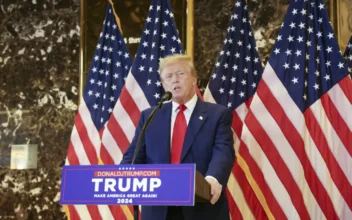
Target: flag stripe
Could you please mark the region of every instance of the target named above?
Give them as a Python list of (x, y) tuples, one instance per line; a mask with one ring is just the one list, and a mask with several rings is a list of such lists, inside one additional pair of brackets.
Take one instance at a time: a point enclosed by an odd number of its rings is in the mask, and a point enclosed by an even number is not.
[(100, 157), (103, 163), (106, 164), (113, 164), (115, 163), (114, 160), (111, 155), (113, 155), (109, 153), (107, 149), (110, 149), (108, 148), (107, 148), (103, 145), (101, 148)]
[(109, 208), (111, 212), (114, 217), (113, 219), (117, 220), (121, 220), (132, 219), (128, 217), (131, 216), (131, 213), (129, 212), (126, 213), (123, 207), (125, 205), (110, 205)]
[[(311, 163), (320, 181), (319, 183), (314, 183), (317, 185), (322, 184), (324, 188), (323, 191), (316, 190), (316, 188), (313, 188), (313, 193), (317, 199), (325, 214), (327, 219), (338, 219), (341, 214), (340, 214), (346, 207), (341, 206), (346, 202), (340, 203), (341, 196), (334, 183), (331, 178), (330, 174), (322, 157), (308, 131), (306, 130), (307, 134), (304, 141), (306, 148), (310, 150), (306, 152), (311, 160)], [(325, 197), (325, 191), (328, 194)], [(347, 219), (345, 218), (340, 218), (341, 219)], [(325, 206), (328, 205), (328, 207)]]
[(125, 86), (130, 96), (128, 96), (129, 98), (132, 97), (131, 100), (132, 101), (138, 100), (139, 101), (135, 102), (135, 106), (137, 106), (138, 110), (139, 111), (134, 110), (137, 112), (132, 112), (127, 111), (127, 112), (136, 114), (136, 116), (138, 112), (138, 117), (140, 113), (140, 112), (150, 107), (150, 105), (142, 89), (135, 78), (133, 74), (129, 74), (128, 79), (127, 78)]
[[(339, 212), (340, 205), (346, 206), (346, 199), (350, 198), (351, 198), (351, 192), (351, 187), (347, 187), (351, 185), (345, 176), (337, 162), (335, 157), (331, 153), (325, 137), (318, 123), (315, 119), (314, 115), (311, 110), (312, 109), (307, 109), (304, 115), (305, 115), (307, 123), (308, 131), (309, 131), (314, 142), (324, 161), (329, 172), (326, 171), (327, 176), (322, 180), (326, 183), (328, 178), (331, 178), (334, 182), (329, 183), (329, 188), (325, 188), (327, 189), (335, 207), (335, 211), (336, 210), (338, 214)], [(334, 200), (335, 196), (339, 197), (339, 201)], [(348, 194), (339, 194), (342, 193), (350, 193)], [(345, 202), (341, 197), (345, 198)], [(348, 202), (352, 202), (352, 199)], [(338, 145), (334, 147), (339, 147)], [(324, 164), (320, 164), (321, 166)]]
[[(273, 174), (274, 172), (271, 166), (266, 167), (262, 167), (256, 162), (260, 160), (262, 153), (260, 149), (257, 150), (258, 144), (251, 146), (256, 148), (248, 149), (246, 144), (249, 144), (246, 137), (241, 144), (237, 158), (238, 162), (240, 166), (244, 171), (248, 180), (250, 175), (252, 175), (254, 181), (250, 181), (251, 186), (264, 209), (269, 219), (286, 219), (285, 213), (274, 196), (272, 191), (268, 184), (265, 180), (263, 173), (267, 174)], [(243, 131), (248, 129), (244, 124)], [(251, 141), (256, 142), (252, 137)], [(255, 187), (256, 183), (259, 187)], [(242, 160), (239, 158), (243, 158)], [(258, 158), (258, 160), (255, 159)], [(248, 169), (245, 168), (248, 167)]]
[[(125, 110), (128, 114), (129, 117), (132, 121), (134, 125), (134, 127), (137, 127), (140, 114), (140, 110), (137, 105), (137, 103), (136, 103), (128, 90), (129, 89), (123, 89), (121, 93), (121, 95), (119, 101)], [(114, 112), (116, 109), (117, 111), (121, 108), (117, 106), (117, 107), (114, 108)], [(118, 112), (114, 113), (114, 115), (118, 115), (120, 113)], [(126, 83), (126, 88), (129, 83)], [(129, 76), (132, 77), (132, 74)], [(134, 92), (133, 89), (132, 92)]]
[(236, 155), (238, 151), (239, 153), (239, 148), (241, 141), (241, 139), (237, 136), (235, 132), (233, 130), (234, 145)]
[[(342, 147), (347, 155), (352, 156), (352, 152), (349, 152), (348, 149), (349, 143), (352, 143), (352, 132), (348, 127), (345, 120), (342, 118), (337, 109), (340, 106), (335, 106), (327, 93), (326, 95), (325, 95), (321, 98), (321, 102), (322, 106), (325, 110), (325, 112), (324, 116), (329, 119), (328, 124), (328, 125), (333, 127), (334, 133), (337, 136), (333, 139), (334, 141), (337, 137), (340, 139), (344, 146)], [(330, 135), (326, 134), (327, 138)], [(316, 115), (317, 119), (319, 118)], [(323, 126), (320, 127), (324, 128)]]
[[(293, 185), (285, 184), (286, 188), (291, 195), (297, 193), (301, 196), (296, 195), (296, 198), (292, 198), (297, 211), (302, 213), (307, 216), (309, 211), (310, 218), (314, 218), (313, 215), (317, 213), (313, 208), (317, 205), (316, 201), (311, 193), (308, 189), (308, 184), (304, 179), (304, 175), (303, 168), (293, 149), (296, 148), (297, 140), (303, 139), (298, 135), (294, 136), (294, 132), (290, 130), (295, 128), (289, 126), (289, 122), (280, 124), (280, 122), (285, 116), (281, 110), (280, 106), (270, 93), (268, 88), (264, 82), (260, 86), (260, 92), (258, 88), (258, 98), (255, 106), (251, 106), (251, 109), (266, 133), (270, 138), (270, 143), (273, 143), (272, 148), (267, 148), (265, 151), (273, 157), (273, 161), (276, 157), (281, 160), (281, 163), (284, 163), (290, 171), (288, 175), (294, 179), (297, 185)], [(283, 170), (280, 164), (272, 165), (279, 170)], [(266, 142), (262, 142), (261, 146), (265, 147), (269, 146)], [(273, 152), (278, 152), (277, 156), (273, 156)], [(305, 208), (300, 208), (302, 204), (306, 204)], [(282, 176), (286, 181), (288, 177)], [(290, 137), (294, 137), (295, 143)], [(308, 217), (301, 217), (302, 219), (306, 219)], [(262, 104), (267, 103), (267, 107)], [(279, 176), (283, 175), (278, 173)]]
[(107, 205), (97, 205), (99, 212), (101, 216), (101, 219), (116, 219), (112, 214), (109, 206)]
[[(113, 116), (114, 114), (113, 123), (118, 123), (118, 126), (120, 126), (124, 133), (124, 139), (126, 139), (123, 143), (126, 141), (130, 143), (132, 140), (135, 134), (135, 124), (133, 124), (137, 122), (133, 122), (129, 116), (128, 109), (125, 109), (121, 102), (119, 100), (116, 105), (116, 111), (114, 111)], [(125, 148), (129, 146), (123, 145), (120, 147)], [(138, 125), (138, 120), (137, 123)]]
[[(247, 180), (243, 171), (239, 166), (236, 159), (231, 175), (234, 175), (234, 180), (237, 184), (235, 186), (228, 182), (228, 188), (234, 188), (239, 187), (233, 195), (235, 201), (243, 216), (247, 216), (243, 219), (254, 219), (252, 212), (256, 214), (255, 219), (267, 219), (262, 216), (266, 215), (260, 203)], [(235, 149), (237, 153), (240, 145), (240, 139), (242, 131), (243, 123), (246, 115), (248, 111), (248, 108), (245, 101), (238, 107), (233, 111), (233, 116), (232, 127), (234, 131)], [(245, 201), (241, 200), (242, 197), (237, 197), (240, 192), (245, 199)], [(242, 191), (246, 196), (244, 197)]]
[[(130, 142), (127, 137), (125, 132), (122, 129), (120, 125), (121, 124), (117, 122), (115, 117), (116, 116), (112, 115), (109, 122), (107, 126), (108, 128), (107, 135), (109, 139), (106, 139), (107, 144), (108, 143), (111, 143), (112, 146), (116, 144), (120, 150), (121, 153), (123, 154), (127, 149), (130, 143)], [(111, 136), (114, 141), (110, 140)], [(117, 135), (113, 135), (118, 133), (118, 137)], [(113, 132), (113, 134), (112, 134), (111, 132)], [(105, 144), (105, 139), (104, 141)]]
[[(320, 166), (316, 162), (321, 156), (315, 145), (311, 145), (311, 149), (304, 145), (304, 143), (298, 144), (298, 135), (295, 135), (294, 128), (288, 128), (286, 132), (285, 131), (287, 137), (292, 138), (290, 142), (299, 158), (302, 164), (306, 164), (308, 165), (305, 170), (312, 175), (305, 174), (307, 180), (314, 195), (325, 214), (328, 219), (336, 217), (337, 213), (329, 210), (334, 210), (333, 207), (337, 207), (339, 203), (339, 198), (334, 199), (335, 197), (330, 193), (331, 187), (332, 179), (327, 178), (327, 176), (321, 173), (327, 174), (328, 172), (327, 168), (325, 168), (325, 163), (322, 158)], [(306, 134), (306, 126), (301, 124), (305, 123), (300, 117), (299, 111), (288, 94), (286, 89), (282, 85), (281, 81), (277, 78), (275, 73), (263, 74), (263, 80), (266, 82), (270, 82), (271, 87), (276, 88), (271, 90), (275, 98), (268, 102), (272, 110), (270, 113), (278, 120), (282, 117), (286, 117), (280, 115), (285, 113), (280, 113), (279, 111), (281, 107), (285, 109), (285, 112), (288, 117), (292, 117), (285, 120), (286, 121), (285, 126), (289, 126), (291, 122), (292, 122), (303, 138)], [(271, 97), (269, 90), (265, 85), (263, 85), (263, 91), (257, 92), (260, 96), (268, 98)], [(276, 98), (281, 104), (273, 104)], [(270, 70), (271, 67), (269, 63), (266, 67)], [(311, 153), (311, 157), (308, 156), (309, 160), (307, 158), (307, 154)], [(321, 180), (317, 182), (316, 175)], [(310, 150), (306, 152), (304, 150), (305, 148)], [(307, 142), (311, 141), (308, 137)], [(287, 94), (287, 98), (285, 98), (285, 94)], [(312, 154), (313, 150), (316, 154)], [(306, 161), (310, 161), (310, 163), (306, 163)], [(293, 112), (296, 115), (292, 116)], [(297, 153), (297, 152), (301, 152), (302, 154)], [(314, 168), (311, 168), (312, 164)], [(310, 181), (309, 178), (313, 178)]]
[[(273, 134), (271, 135), (271, 139), (276, 143), (277, 149), (282, 152), (281, 155), (286, 155), (283, 161), (294, 163), (290, 167), (291, 172), (297, 169), (301, 170), (291, 173), (295, 179), (300, 189), (305, 197), (305, 201), (312, 217), (313, 213), (321, 215), (320, 211), (314, 210), (309, 210), (314, 208), (317, 204), (313, 196), (310, 191), (304, 191), (304, 189), (308, 189), (306, 181), (303, 186), (303, 182), (300, 179), (299, 175), (305, 173), (303, 170), (302, 164), (306, 164), (307, 158), (305, 151), (303, 140), (292, 125), (286, 115), (281, 106), (284, 106), (294, 111), (295, 107), (289, 106), (289, 97), (284, 98), (284, 95), (288, 94), (282, 86), (275, 85), (275, 92), (280, 95), (281, 99), (285, 100), (285, 104), (277, 102), (276, 97), (274, 97), (264, 81), (268, 81), (263, 74), (263, 82), (260, 86), (261, 88), (257, 95), (262, 99), (258, 99), (259, 104), (261, 102), (268, 104), (264, 107), (263, 105), (257, 106), (256, 104), (257, 112), (256, 116), (259, 120), (264, 121), (262, 117), (269, 116), (265, 119), (270, 121), (266, 121), (266, 124), (262, 123), (260, 124), (267, 126), (265, 130), (269, 133), (275, 130), (273, 126), (280, 125), (280, 119), (286, 123), (282, 123), (279, 129), (277, 135)], [(275, 77), (270, 77), (270, 84), (276, 83), (279, 84), (280, 81)], [(311, 166), (303, 168), (309, 173), (315, 173)], [(305, 125), (298, 120), (296, 115), (296, 124)], [(307, 180), (309, 185), (312, 187), (317, 187), (312, 184)], [(272, 116), (275, 120), (274, 122), (269, 120)], [(283, 88), (283, 91), (278, 91), (278, 88)], [(266, 108), (268, 108), (269, 113), (265, 112)], [(310, 199), (310, 201), (306, 201), (306, 199)], [(313, 204), (313, 206), (308, 204)]]
[[(351, 160), (350, 147), (344, 144), (351, 142), (352, 105), (351, 98), (352, 83), (348, 76), (337, 42), (322, 0), (291, 1), (291, 2), (269, 59), (245, 120), (241, 138), (248, 148), (250, 154), (262, 171), (266, 182), (286, 215), (284, 219), (352, 219), (350, 204), (351, 184), (346, 173), (350, 173), (349, 164)], [(227, 91), (220, 87), (217, 94), (221, 94)], [(227, 78), (218, 77), (219, 81)], [(213, 79), (218, 76), (213, 74)]]
[[(247, 180), (244, 175), (243, 171), (239, 166), (236, 159), (232, 172), (233, 175), (235, 175), (235, 180), (241, 180), (238, 183), (242, 190), (241, 191), (245, 192), (246, 197), (246, 204), (248, 211), (244, 208), (240, 208), (241, 212), (245, 214), (242, 215), (248, 216), (247, 212), (251, 213), (252, 218), (254, 218), (253, 215), (255, 209), (256, 219), (264, 219), (265, 213), (263, 209), (260, 204), (260, 203)], [(247, 102), (244, 102), (238, 107), (233, 111), (233, 116), (232, 127), (236, 134), (234, 138), (235, 140), (236, 152), (238, 152), (240, 143), (240, 139), (242, 131), (243, 123), (246, 115), (248, 111)], [(238, 199), (235, 195), (234, 199), (237, 203), (237, 207), (241, 205), (240, 202), (243, 203), (240, 199), (238, 202)], [(237, 186), (232, 186), (229, 182), (228, 185), (230, 187), (235, 187)], [(247, 217), (243, 219), (248, 219)]]
[[(301, 113), (292, 118), (287, 118), (291, 116), (287, 113), (293, 114), (291, 113), (298, 109), (296, 105), (289, 105), (293, 102), (285, 89), (274, 72), (270, 78), (270, 86), (275, 85), (275, 90), (270, 90), (265, 82), (267, 81), (266, 74), (263, 74), (263, 80), (260, 85), (261, 89), (258, 89), (258, 96), (260, 96), (264, 103), (271, 103), (266, 105), (270, 114), (280, 126), (280, 128), (283, 132), (283, 137), (286, 137), (291, 146), (285, 150), (294, 150), (295, 154), (287, 156), (286, 160), (292, 161), (291, 157), (295, 155), (297, 156), (302, 166), (304, 166), (300, 173), (304, 174), (306, 180), (314, 196), (307, 195), (307, 199), (315, 200), (316, 199), (327, 219), (333, 219), (337, 217), (336, 212), (331, 212), (328, 210), (334, 210), (330, 199), (321, 182), (318, 177), (316, 172), (309, 161), (311, 160), (307, 155), (306, 148), (300, 133), (305, 134), (306, 132), (302, 131), (305, 127), (303, 117), (297, 117), (303, 113)], [(315, 215), (319, 219), (323, 218), (320, 210), (317, 206), (311, 205), (313, 201), (307, 201), (306, 207), (307, 207), (313, 219)], [(304, 196), (308, 192), (308, 187), (301, 187)], [(277, 143), (277, 147), (281, 148), (282, 144)], [(278, 103), (283, 100), (286, 103)], [(286, 123), (278, 123), (283, 120)], [(288, 109), (285, 112), (283, 108)], [(296, 130), (299, 125), (300, 129)], [(296, 124), (296, 128), (292, 125)], [(278, 97), (280, 97), (280, 101)]]
[[(123, 205), (122, 207), (124, 211), (125, 212), (127, 217), (130, 219), (132, 219), (134, 214), (134, 207), (130, 205), (130, 206)], [(141, 207), (143, 206), (139, 205), (138, 204), (139, 214), (139, 219), (141, 219)], [(128, 212), (130, 215), (127, 215)]]
[[(352, 97), (352, 92), (346, 93), (342, 91), (342, 88), (344, 88), (348, 85), (352, 84), (352, 80), (348, 79), (348, 77), (347, 77), (338, 84), (340, 86), (335, 86), (328, 92), (329, 96), (336, 107), (340, 115), (345, 121), (348, 127), (350, 132), (352, 131), (352, 114), (351, 116), (352, 108), (352, 98), (348, 99), (348, 97)], [(350, 86), (351, 88), (350, 92), (351, 91), (352, 91), (352, 86)], [(352, 155), (351, 152), (350, 155)]]
[[(75, 124), (72, 130), (71, 141), (72, 145), (74, 148), (75, 154), (78, 155), (79, 164), (88, 165), (93, 164), (97, 164), (98, 162), (96, 151), (94, 147), (90, 141), (87, 130), (83, 123), (81, 119), (80, 114), (77, 114), (75, 120)], [(101, 219), (100, 211), (96, 205), (87, 205), (87, 208), (90, 215), (93, 219), (97, 219), (97, 220)], [(80, 141), (84, 139), (84, 142)], [(99, 133), (97, 133), (98, 135), (99, 137)], [(80, 213), (79, 215), (82, 217)], [(69, 163), (72, 165), (74, 164)], [(78, 132), (79, 129), (79, 134)]]
[(68, 151), (66, 162), (66, 166), (67, 164), (68, 163), (74, 165), (75, 165), (79, 164), (79, 160), (75, 152), (74, 147), (72, 143), (72, 140), (69, 142)]
[[(239, 140), (237, 142), (241, 139), (239, 138), (241, 135), (243, 125), (243, 121), (242, 120), (237, 113), (235, 109), (232, 113), (233, 117), (232, 122), (232, 128), (234, 132), (234, 136), (235, 140)], [(239, 147), (239, 143), (237, 143), (234, 145), (238, 148)], [(239, 149), (234, 148), (237, 150)]]
[[(242, 216), (241, 212), (239, 208), (235, 202), (234, 199), (234, 194), (231, 193), (230, 190), (233, 190), (234, 187), (236, 187), (236, 185), (233, 180), (234, 178), (231, 174), (228, 181), (228, 184), (232, 184), (230, 188), (227, 187), (226, 189), (226, 193), (228, 202), (229, 214), (232, 220), (233, 219), (244, 219)], [(237, 194), (236, 194), (236, 196), (241, 196)]]
[[(294, 151), (296, 154), (288, 154), (286, 160), (293, 161), (290, 157), (297, 156), (300, 163), (300, 169), (299, 173), (305, 176), (309, 186), (312, 191), (308, 191), (308, 187), (304, 186), (299, 186), (306, 198), (306, 208), (308, 208), (311, 218), (315, 218), (314, 215), (318, 218), (323, 218), (321, 211), (316, 204), (315, 198), (316, 199), (322, 210), (326, 212), (328, 210), (333, 208), (332, 204), (325, 200), (329, 200), (329, 197), (323, 187), (315, 171), (312, 166), (308, 157), (306, 153), (304, 143), (302, 138), (294, 127), (291, 123), (294, 120), (290, 120), (282, 109), (283, 103), (278, 103), (276, 99), (272, 95), (266, 83), (263, 82), (261, 85), (262, 89), (258, 91), (258, 95), (263, 99), (265, 99), (265, 103), (270, 103), (270, 105), (267, 105), (269, 111), (277, 123), (279, 123), (281, 129), (283, 133), (282, 137), (286, 137), (290, 147), (284, 148), (287, 150)], [(289, 105), (289, 96), (284, 99), (284, 95), (289, 94), (286, 92), (280, 90), (280, 97), (286, 101), (285, 106), (287, 108), (292, 107), (290, 108), (293, 112), (294, 107)], [(295, 120), (295, 124), (301, 124), (303, 128), (305, 127), (303, 117), (298, 118), (296, 115)], [(278, 140), (276, 145), (279, 149), (283, 146), (281, 145)], [(276, 88), (275, 92), (278, 92), (278, 88), (283, 88), (276, 85)], [(296, 179), (297, 182), (302, 184), (302, 180)], [(286, 122), (280, 124), (280, 120)], [(274, 76), (270, 79), (273, 80)], [(273, 81), (269, 82), (273, 84)], [(325, 216), (329, 219), (329, 216)], [(303, 164), (305, 166), (302, 168)], [(311, 201), (307, 201), (308, 199)], [(304, 173), (303, 168), (305, 171)], [(263, 77), (264, 80), (264, 74)]]
[(83, 220), (81, 219), (88, 220), (92, 220), (92, 216), (91, 216), (87, 206), (85, 205), (74, 205), (76, 212), (77, 214), (78, 212), (79, 218), (76, 219), (79, 220)]
[(75, 122), (75, 126), (78, 132), (77, 133), (83, 145), (83, 147), (85, 151), (90, 163), (88, 164), (97, 164), (98, 162), (97, 153), (96, 155), (96, 150), (93, 145), (88, 134), (86, 127), (83, 123), (82, 119), (80, 114), (77, 114), (76, 117)]
[[(351, 156), (348, 151), (348, 144), (352, 143), (352, 139), (349, 137), (352, 137), (351, 133), (344, 122), (345, 122), (340, 116), (337, 111), (336, 107), (332, 103), (330, 97), (325, 94), (320, 101), (313, 105), (311, 109), (320, 127), (325, 137), (325, 141), (327, 141), (328, 147), (333, 155), (334, 159), (342, 171), (344, 176), (348, 178), (349, 184), (352, 184), (352, 163)], [(326, 110), (324, 112), (320, 112), (318, 108), (323, 108)], [(348, 194), (352, 195), (352, 191)], [(344, 135), (339, 135), (341, 133)]]
[[(247, 107), (248, 108), (249, 108), (254, 96), (253, 96), (249, 98), (245, 103)], [(247, 109), (247, 111), (248, 111), (248, 110)]]
[[(99, 132), (95, 126), (91, 118), (91, 115), (88, 109), (84, 100), (83, 98), (81, 104), (80, 102), (79, 115), (83, 124), (84, 124), (87, 137), (89, 137), (89, 139), (86, 139), (90, 141), (90, 145), (93, 146), (94, 150), (95, 151), (88, 151), (88, 153), (92, 153), (96, 158), (99, 152), (100, 152), (100, 148), (101, 140)], [(81, 132), (82, 131), (78, 129), (78, 131), (80, 131)]]
[[(124, 213), (127, 220), (132, 220), (133, 218), (134, 213), (133, 206), (130, 206), (122, 205), (121, 208), (123, 210), (123, 214)], [(139, 213), (139, 217), (141, 220), (141, 213)]]
[[(352, 104), (352, 82), (351, 78), (347, 77), (344, 78), (344, 79), (339, 82), (340, 87), (339, 88), (335, 87), (333, 88), (328, 92), (329, 94), (330, 95), (335, 97), (336, 95), (343, 94), (338, 90), (342, 90), (343, 93), (348, 100), (350, 104), (351, 102)], [(345, 105), (343, 106), (349, 109), (352, 107), (351, 105)], [(352, 127), (349, 128), (352, 130)], [(334, 100), (336, 99), (331, 98)], [(337, 96), (336, 98), (338, 98)], [(345, 103), (347, 103), (346, 101)], [(350, 110), (349, 112), (351, 112)]]
[(67, 216), (68, 220), (79, 220), (81, 219), (76, 209), (78, 209), (78, 206), (72, 205), (63, 205), (64, 210)]
[[(239, 165), (236, 159), (236, 163), (232, 171), (234, 174), (234, 179), (236, 182), (235, 191), (232, 196), (238, 201), (237, 206), (240, 207), (246, 206), (245, 207), (241, 209), (244, 216), (245, 216), (244, 219), (268, 219), (266, 216), (265, 212), (255, 194), (253, 190), (250, 186), (244, 172)], [(240, 193), (240, 199), (237, 200), (239, 196)], [(236, 180), (241, 180), (239, 181)]]
[(210, 89), (209, 88), (209, 84), (208, 84), (204, 92), (203, 96), (205, 101), (213, 103), (217, 103), (216, 102), (214, 98), (211, 93)]
[[(104, 138), (105, 138), (105, 142), (108, 143), (109, 145), (109, 147), (105, 149), (107, 149), (110, 155), (112, 155), (112, 158), (114, 162), (114, 164), (118, 164), (121, 162), (123, 155), (122, 149), (121, 149), (119, 145), (115, 145), (118, 143), (114, 142), (118, 139), (120, 140), (119, 138), (114, 135), (109, 132), (111, 131), (113, 131), (116, 132), (120, 130), (116, 129), (117, 130), (110, 130), (106, 131)], [(121, 135), (120, 134), (122, 140), (123, 138), (121, 133)], [(118, 126), (116, 127), (118, 128)]]
[(132, 97), (131, 101), (139, 100), (134, 104), (138, 107), (139, 111), (133, 112), (129, 112), (128, 110), (129, 113), (137, 115), (138, 112), (138, 118), (140, 113), (140, 112), (150, 107), (150, 105), (142, 89), (136, 80), (133, 74), (129, 74), (128, 78), (130, 78), (130, 80), (127, 79), (126, 82), (129, 82), (125, 84), (126, 88), (130, 95), (129, 97)]
[[(234, 110), (238, 115), (238, 116), (241, 120), (241, 123), (238, 125), (237, 126), (241, 128), (242, 128), (244, 120), (245, 120), (246, 115), (248, 111), (248, 108), (246, 102), (243, 103)], [(238, 133), (236, 134), (238, 134), (242, 133), (240, 132)]]
[[(307, 211), (305, 208), (301, 209), (300, 208), (304, 202), (303, 197), (298, 186), (297, 185), (295, 179), (290, 174), (292, 169), (288, 168), (297, 164), (292, 164), (294, 160), (286, 161), (287, 155), (281, 155), (276, 148), (269, 133), (274, 131), (272, 123), (268, 123), (268, 117), (264, 118), (265, 116), (261, 115), (262, 119), (267, 121), (267, 125), (271, 126), (271, 130), (267, 132), (263, 126), (257, 119), (259, 119), (257, 115), (253, 114), (251, 110), (247, 117), (249, 118), (248, 122), (246, 121), (249, 130), (254, 137), (256, 137), (258, 143), (266, 157), (273, 169), (279, 179), (278, 182), (281, 182), (286, 189), (282, 189), (280, 195), (276, 195), (276, 199), (280, 197), (279, 202), (287, 217), (290, 218), (298, 218), (299, 215), (301, 219), (310, 219)], [(267, 182), (274, 184), (271, 188), (274, 192), (274, 194), (278, 193), (279, 191), (275, 183), (274, 179), (266, 178)], [(286, 196), (291, 198), (292, 204), (285, 202), (280, 199), (286, 197)], [(291, 205), (292, 205), (297, 209), (292, 209)], [(283, 161), (285, 161), (293, 165), (287, 164)], [(265, 176), (267, 176), (267, 172), (264, 172)], [(287, 189), (291, 189), (288, 191), (291, 193), (288, 193)], [(262, 166), (266, 166), (263, 163)], [(287, 152), (288, 154), (291, 152)]]
[[(76, 128), (76, 126), (74, 126), (72, 130), (71, 141), (76, 157), (77, 156), (79, 163), (77, 164), (70, 164), (72, 165), (76, 165), (80, 164), (89, 165), (90, 163), (90, 161), (86, 152), (85, 148), (82, 143), (80, 137)], [(69, 161), (70, 163), (72, 162), (70, 161)], [(76, 117), (77, 119), (77, 116)]]
[[(304, 119), (302, 113), (295, 103), (290, 97), (286, 89), (274, 71), (269, 62), (265, 68), (264, 72), (267, 72), (262, 77), (264, 84), (263, 88), (266, 91), (261, 91), (262, 97), (265, 97), (267, 95), (272, 95), (274, 98), (269, 99), (274, 101), (267, 107), (271, 107), (273, 109), (278, 108), (282, 109), (284, 113), (298, 132), (304, 128), (305, 124)], [(277, 104), (275, 106), (271, 106), (275, 103)], [(267, 85), (271, 85), (269, 89)], [(302, 136), (302, 133), (299, 134)], [(262, 100), (266, 100), (264, 99), (262, 98)]]
[[(112, 124), (108, 124), (108, 129), (105, 129), (104, 134), (104, 138), (103, 140), (106, 145), (107, 143), (108, 148), (105, 147), (105, 145), (102, 145), (101, 150), (101, 158), (105, 165), (106, 164), (119, 164), (122, 158), (122, 154), (119, 147), (115, 144), (114, 136), (110, 133), (110, 129), (112, 131), (117, 131), (109, 126)], [(119, 219), (123, 220), (128, 219), (131, 214), (130, 212), (123, 207), (125, 205), (113, 206), (109, 205), (109, 209), (113, 218), (106, 218), (109, 219)], [(110, 121), (114, 116), (115, 115), (111, 115)]]
[(232, 114), (233, 116), (232, 124), (232, 128), (237, 137), (240, 137), (241, 135), (242, 128), (243, 126), (243, 122), (235, 110), (234, 110)]
[(80, 218), (74, 206), (72, 205), (64, 205), (68, 208), (68, 212), (70, 213), (66, 213), (68, 218), (68, 220), (80, 220)]

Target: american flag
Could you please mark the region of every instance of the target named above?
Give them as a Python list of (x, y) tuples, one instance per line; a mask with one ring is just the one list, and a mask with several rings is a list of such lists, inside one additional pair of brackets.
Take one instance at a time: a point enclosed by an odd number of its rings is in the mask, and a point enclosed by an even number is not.
[(352, 34), (350, 38), (350, 39), (346, 47), (344, 54), (344, 58), (345, 58), (349, 73), (350, 73), (350, 74), (352, 78)]
[[(205, 101), (221, 104), (231, 109), (233, 113), (233, 118), (232, 127), (234, 132), (235, 150), (238, 154), (238, 148), (240, 144), (239, 137), (241, 137), (243, 122), (246, 115), (252, 98), (255, 92), (263, 71), (262, 64), (257, 51), (245, 0), (238, 0), (235, 4), (222, 49), (218, 57), (204, 95)], [(265, 214), (259, 202), (246, 177), (249, 174), (247, 170), (242, 168), (244, 160), (239, 161), (238, 158), (233, 168), (227, 186), (227, 194), (229, 202), (230, 216), (234, 219), (258, 219)]]
[(104, 163), (110, 163), (119, 164), (122, 159), (123, 154), (129, 146), (134, 136), (136, 127), (138, 123), (140, 112), (149, 107), (154, 106), (159, 102), (164, 92), (160, 79), (158, 71), (159, 60), (164, 57), (176, 53), (183, 53), (181, 42), (179, 38), (170, 4), (168, 0), (152, 0), (143, 33), (135, 59), (131, 68), (131, 72), (127, 77), (125, 85), (122, 90), (120, 97), (117, 102), (110, 118), (103, 133), (102, 139), (101, 158)]
[[(122, 89), (124, 82), (132, 63), (132, 61), (122, 36), (121, 36), (112, 5), (108, 4), (103, 27), (88, 74), (87, 80), (72, 132), (67, 154), (66, 165), (95, 165), (99, 163), (99, 155), (101, 143), (100, 134), (109, 118)], [(106, 218), (110, 219), (114, 216), (108, 206), (102, 205), (97, 206), (95, 205), (76, 205), (74, 206), (68, 206), (69, 215), (71, 220), (76, 219), (101, 219)]]
[(349, 77), (347, 70), (322, 0), (296, 0), (291, 2), (272, 52), (252, 101), (243, 126), (239, 154), (244, 158), (249, 157), (253, 158), (253, 163), (247, 163), (255, 181), (258, 185), (266, 202), (264, 207), (270, 219), (352, 219), (352, 158), (352, 93), (352, 82)]

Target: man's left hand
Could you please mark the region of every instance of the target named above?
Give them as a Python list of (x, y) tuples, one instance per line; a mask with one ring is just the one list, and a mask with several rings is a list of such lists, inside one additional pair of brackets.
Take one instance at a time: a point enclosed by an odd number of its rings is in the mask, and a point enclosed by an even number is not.
[(211, 187), (211, 193), (212, 197), (210, 201), (213, 205), (217, 202), (221, 194), (222, 190), (222, 185), (218, 183), (218, 182), (215, 178), (207, 177), (205, 178), (210, 185)]

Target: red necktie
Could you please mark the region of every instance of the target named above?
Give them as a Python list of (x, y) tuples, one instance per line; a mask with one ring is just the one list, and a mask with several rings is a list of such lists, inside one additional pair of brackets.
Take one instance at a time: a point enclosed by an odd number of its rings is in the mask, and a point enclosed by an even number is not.
[(181, 105), (178, 107), (179, 111), (176, 117), (176, 119), (174, 125), (172, 138), (171, 153), (171, 164), (179, 164), (180, 162), (182, 151), (185, 136), (187, 128), (187, 124), (186, 119), (184, 113), (183, 113), (186, 108), (186, 106), (185, 105)]

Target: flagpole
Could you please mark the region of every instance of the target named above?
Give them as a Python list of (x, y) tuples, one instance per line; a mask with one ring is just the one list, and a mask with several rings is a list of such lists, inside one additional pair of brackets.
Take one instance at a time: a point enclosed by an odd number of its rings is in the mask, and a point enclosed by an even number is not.
[(108, 3), (109, 1), (112, 7), (113, 12), (116, 22), (118, 25), (121, 35), (123, 35), (121, 24), (120, 18), (118, 17), (115, 10), (113, 1), (112, 0), (108, 0)]
[(86, 20), (85, 18), (86, 4), (84, 0), (80, 0), (80, 8), (81, 6), (80, 13), (80, 50), (79, 54), (80, 58), (79, 63), (79, 91), (78, 104), (80, 104), (82, 96), (83, 96), (84, 85), (86, 77), (84, 73), (84, 67), (85, 61), (84, 63), (85, 54), (86, 50), (84, 50), (85, 40), (86, 35), (85, 34), (85, 24)]
[(194, 0), (187, 0), (187, 12), (186, 10), (187, 18), (187, 25), (186, 44), (186, 54), (189, 55), (192, 59), (193, 62), (194, 58)]
[[(194, 0), (187, 0), (187, 12), (186, 10), (187, 18), (187, 24), (186, 45), (186, 54), (191, 57), (191, 58), (194, 63)], [(197, 86), (196, 88), (196, 92), (199, 98), (203, 99), (202, 95)]]

